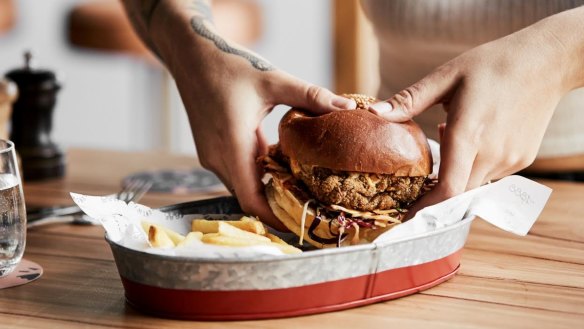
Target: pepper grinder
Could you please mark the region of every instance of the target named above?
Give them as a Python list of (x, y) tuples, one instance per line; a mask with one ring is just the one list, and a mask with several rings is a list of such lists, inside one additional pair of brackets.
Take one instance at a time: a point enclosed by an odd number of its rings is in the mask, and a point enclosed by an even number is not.
[(65, 161), (63, 153), (60, 149), (51, 139), (52, 119), (57, 93), (62, 87), (54, 72), (47, 70), (32, 68), (32, 54), (28, 50), (24, 55), (25, 63), (23, 68), (12, 70), (5, 75), (17, 84), (20, 96), (14, 104), (11, 125), (10, 139), (14, 142), (16, 149), (21, 157), (24, 180), (30, 181), (61, 177), (65, 174)]
[(8, 122), (10, 118), (12, 111), (12, 104), (18, 96), (18, 91), (17, 87), (15, 83), (7, 79), (0, 79), (0, 139), (8, 140)]

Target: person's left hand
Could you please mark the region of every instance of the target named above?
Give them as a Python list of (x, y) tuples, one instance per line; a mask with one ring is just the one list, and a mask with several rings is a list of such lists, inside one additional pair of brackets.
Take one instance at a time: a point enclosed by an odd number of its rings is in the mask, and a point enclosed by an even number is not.
[(491, 180), (500, 178), (525, 168), (534, 161), (548, 124), (561, 97), (583, 82), (573, 73), (578, 71), (581, 60), (578, 51), (579, 47), (569, 48), (555, 32), (558, 20), (545, 20), (529, 28), (475, 48), (448, 62), (418, 82), (384, 102), (373, 104), (369, 110), (391, 121), (402, 122), (413, 118), (433, 105), (442, 103), (447, 114), (446, 126), (442, 126), (441, 151), (441, 162), (438, 185), (412, 208), (412, 215), (417, 210), (477, 187)]

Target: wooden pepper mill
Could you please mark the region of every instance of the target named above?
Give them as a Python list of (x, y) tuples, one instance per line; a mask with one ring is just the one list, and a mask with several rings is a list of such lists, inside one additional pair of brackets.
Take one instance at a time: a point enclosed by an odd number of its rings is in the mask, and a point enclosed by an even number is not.
[(10, 138), (15, 144), (16, 149), (21, 157), (24, 181), (38, 180), (61, 177), (65, 174), (65, 161), (63, 153), (56, 144), (52, 142), (50, 134), (52, 129), (52, 116), (56, 100), (57, 92), (61, 89), (61, 84), (54, 73), (48, 70), (34, 69), (32, 65), (32, 55), (29, 51), (24, 54), (25, 64), (23, 68), (12, 70), (5, 76), (17, 84), (20, 96), (13, 107)]
[(12, 104), (16, 99), (18, 95), (18, 91), (17, 87), (15, 83), (7, 79), (0, 79), (0, 138), (5, 140), (9, 138), (8, 131), (8, 122), (10, 118), (12, 111)]

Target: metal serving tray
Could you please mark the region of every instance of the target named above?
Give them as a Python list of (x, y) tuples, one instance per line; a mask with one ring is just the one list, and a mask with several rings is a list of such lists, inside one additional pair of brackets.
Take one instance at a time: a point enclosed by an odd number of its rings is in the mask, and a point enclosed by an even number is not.
[[(459, 268), (460, 252), (467, 238), (472, 218), (466, 218), (451, 226), (425, 234), (386, 243), (377, 243), (339, 248), (307, 251), (301, 254), (284, 256), (268, 256), (255, 259), (202, 259), (157, 255), (126, 248), (106, 238), (111, 247), (124, 288), (127, 302), (142, 312), (165, 317), (198, 320), (235, 320), (286, 317), (340, 310), (405, 296), (434, 286), (451, 278)], [(164, 207), (159, 210), (173, 213), (187, 221), (191, 214), (216, 214), (220, 216), (242, 213), (236, 201), (231, 196)]]

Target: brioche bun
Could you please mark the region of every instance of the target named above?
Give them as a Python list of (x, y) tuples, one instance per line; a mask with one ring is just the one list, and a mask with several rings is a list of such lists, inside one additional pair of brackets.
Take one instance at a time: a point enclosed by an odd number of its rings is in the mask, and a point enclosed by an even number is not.
[(398, 176), (426, 176), (430, 174), (432, 169), (432, 159), (430, 149), (425, 135), (417, 124), (411, 120), (401, 123), (390, 122), (366, 110), (351, 110), (334, 112), (319, 116), (311, 116), (301, 110), (292, 109), (284, 116), (279, 126), (280, 143), (283, 153), (292, 159), (304, 164), (327, 168), (340, 171), (391, 174)]
[[(267, 157), (263, 167), (273, 176), (266, 186), (266, 196), (273, 212), (287, 228), (311, 244), (319, 248), (370, 242), (383, 233), (399, 223), (403, 218), (402, 207), (421, 195), (423, 185), (432, 168), (432, 157), (426, 137), (417, 124), (412, 121), (397, 123), (390, 122), (366, 110), (369, 103), (374, 102), (375, 98), (359, 95), (345, 95), (358, 101), (358, 109), (334, 112), (318, 116), (309, 114), (301, 109), (292, 108), (282, 119), (279, 126), (280, 143), (273, 147), (271, 157)], [(325, 201), (315, 189), (337, 189), (339, 195), (349, 195), (359, 189), (347, 183), (332, 186), (326, 179), (331, 177), (338, 180), (348, 177), (355, 177), (357, 183), (381, 177), (393, 182), (399, 182), (396, 188), (384, 185), (379, 193), (385, 195), (408, 184), (417, 184), (412, 193), (412, 199), (401, 203), (396, 201), (394, 209), (383, 208), (363, 210), (362, 203), (351, 208)], [(318, 177), (314, 186), (307, 184), (306, 175), (322, 175), (323, 171), (331, 175), (323, 178)], [(401, 219), (396, 221), (386, 219), (395, 215)]]

